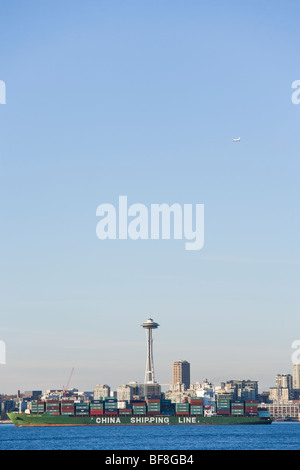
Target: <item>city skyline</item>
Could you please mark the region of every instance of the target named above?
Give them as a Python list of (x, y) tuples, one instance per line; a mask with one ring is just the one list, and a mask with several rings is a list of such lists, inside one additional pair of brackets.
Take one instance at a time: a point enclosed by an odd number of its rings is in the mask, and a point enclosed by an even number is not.
[[(232, 382), (246, 381), (247, 382), (256, 382), (258, 386), (257, 393), (274, 390), (280, 387), (291, 388), (300, 391), (300, 362), (294, 363), (291, 373), (287, 372), (277, 372), (274, 383), (264, 388), (260, 386), (259, 381), (255, 377), (249, 380), (249, 377), (243, 376), (233, 378), (228, 377), (216, 378), (212, 380), (207, 378), (191, 380), (191, 365), (189, 361), (181, 359), (173, 361), (172, 366), (172, 380), (165, 383), (155, 380), (153, 356), (153, 348), (152, 344), (153, 340), (151, 333), (149, 337), (150, 328), (154, 329), (161, 325), (155, 322), (150, 318), (141, 325), (147, 331), (147, 343), (145, 379), (142, 381), (135, 379), (126, 381), (122, 384), (130, 385), (137, 383), (147, 385), (151, 385), (168, 386), (170, 391), (174, 385), (185, 385), (185, 390), (189, 390), (190, 386), (192, 387), (196, 384), (208, 382), (218, 387), (223, 383), (228, 384)], [(60, 390), (64, 392), (74, 389), (78, 390), (76, 384), (72, 386), (68, 387), (74, 372), (74, 368), (72, 368), (67, 384), (61, 387), (54, 387), (53, 390)], [(114, 381), (112, 387), (104, 380), (103, 382), (104, 386), (112, 390), (116, 390), (121, 386), (122, 382)], [(3, 393), (0, 389), (0, 395), (14, 395), (14, 392), (8, 393)], [(92, 391), (85, 388), (82, 390), (89, 393)], [(91, 389), (95, 390), (95, 383)], [(17, 393), (22, 389), (19, 386)], [(300, 350), (296, 351), (299, 355)], [(164, 391), (162, 388), (162, 392), (167, 390), (167, 387)]]
[[(160, 322), (159, 341), (155, 341), (155, 377), (158, 382), (172, 381), (172, 362), (182, 356), (191, 363), (191, 381), (205, 379), (222, 381), (223, 377), (243, 377), (259, 381), (262, 388), (270, 388), (277, 373), (293, 373), (293, 345), (299, 338), (299, 177), (300, 111), (298, 81), (299, 8), (296, 0), (271, 5), (254, 0), (244, 5), (232, 0), (210, 4), (191, 0), (188, 6), (180, 0), (144, 3), (135, 0), (110, 2), (73, 0), (48, 4), (33, 0), (1, 2), (0, 137), (1, 213), (0, 345), (5, 345), (5, 364), (0, 363), (0, 393), (11, 393), (18, 389), (61, 388), (74, 366), (73, 382), (83, 389), (90, 389), (97, 383), (108, 382), (114, 385), (144, 378), (145, 341), (139, 324), (149, 316)], [(128, 208), (175, 204), (180, 208), (205, 208), (203, 248), (186, 251), (183, 226), (177, 227), (182, 237), (100, 239), (97, 235), (97, 209), (108, 203), (117, 208), (121, 196), (127, 196)], [(138, 214), (127, 216), (135, 238), (138, 234)], [(203, 238), (199, 229), (199, 247)]]

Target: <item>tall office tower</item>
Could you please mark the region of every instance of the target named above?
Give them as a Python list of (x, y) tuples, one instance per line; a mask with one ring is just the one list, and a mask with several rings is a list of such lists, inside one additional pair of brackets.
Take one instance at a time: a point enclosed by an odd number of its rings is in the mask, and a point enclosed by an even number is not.
[(110, 395), (110, 388), (108, 385), (104, 384), (98, 384), (94, 389), (94, 399), (97, 400), (104, 397), (109, 397)]
[(292, 375), (288, 374), (277, 374), (276, 379), (276, 387), (278, 387), (292, 389)]
[(190, 389), (190, 363), (185, 360), (178, 360), (180, 361), (175, 361), (173, 364), (173, 384), (184, 384), (186, 389)]
[(293, 365), (293, 389), (300, 389), (300, 363), (296, 363), (294, 364)]
[(128, 402), (132, 400), (132, 389), (129, 385), (125, 384), (123, 384), (117, 387), (117, 400), (120, 401), (128, 401)]
[(146, 331), (147, 345), (147, 355), (145, 375), (145, 384), (154, 384), (155, 382), (154, 372), (153, 351), (153, 345), (152, 330), (158, 328), (159, 324), (155, 323), (152, 319), (153, 318), (149, 318), (148, 320), (141, 325)]

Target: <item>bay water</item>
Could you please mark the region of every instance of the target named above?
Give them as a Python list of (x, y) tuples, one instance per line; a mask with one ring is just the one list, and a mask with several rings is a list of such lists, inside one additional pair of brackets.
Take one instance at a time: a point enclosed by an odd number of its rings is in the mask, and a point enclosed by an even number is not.
[(169, 426), (154, 425), (150, 426), (135, 425), (127, 426), (113, 426), (38, 427), (18, 428), (10, 424), (0, 425), (0, 450), (180, 450), (296, 450), (300, 450), (300, 422), (274, 422), (270, 425), (231, 425), (195, 426), (191, 425)]

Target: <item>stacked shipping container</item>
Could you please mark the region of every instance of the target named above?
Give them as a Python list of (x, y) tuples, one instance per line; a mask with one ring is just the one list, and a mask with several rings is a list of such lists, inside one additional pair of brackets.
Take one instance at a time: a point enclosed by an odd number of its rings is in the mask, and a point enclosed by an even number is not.
[(153, 416), (158, 415), (161, 413), (161, 406), (160, 399), (148, 399), (146, 400), (147, 404), (147, 408), (148, 414)]
[(170, 399), (162, 399), (161, 402), (161, 415), (173, 415), (175, 414), (174, 405), (171, 401)]
[(85, 402), (86, 403), (76, 403), (75, 401), (75, 414), (78, 416), (88, 416), (90, 411), (89, 407), (89, 403)]
[(188, 416), (190, 411), (189, 409), (190, 407), (188, 402), (184, 402), (186, 403), (177, 403), (175, 404), (175, 408), (176, 416)]
[(90, 404), (90, 415), (93, 416), (103, 416), (104, 414), (104, 401), (102, 400), (93, 400)]
[(235, 403), (231, 403), (231, 415), (234, 416), (243, 416), (244, 414), (244, 404), (241, 402), (233, 402)]
[(44, 413), (45, 409), (45, 402), (41, 401), (33, 400), (35, 401), (33, 401), (29, 403), (29, 407), (32, 413), (40, 414)]
[[(78, 402), (66, 399), (61, 401), (57, 400), (48, 400), (44, 402), (33, 401), (28, 403), (31, 413), (45, 413), (53, 415), (63, 414), (61, 415), (92, 416), (143, 416), (147, 415), (151, 416), (160, 415), (193, 416), (203, 416), (204, 412), (203, 399), (194, 397), (182, 403), (173, 403), (169, 400), (151, 399), (128, 402), (124, 401), (118, 403), (117, 399), (113, 398), (108, 398), (86, 402)], [(217, 415), (231, 416), (258, 416), (258, 401), (232, 402), (226, 398), (219, 398), (217, 401)]]
[(227, 398), (218, 398), (217, 401), (217, 415), (221, 415), (228, 416), (230, 415), (230, 406), (231, 400)]
[(192, 397), (194, 398), (190, 398), (189, 402), (190, 406), (190, 415), (195, 416), (195, 415), (202, 416), (203, 416), (203, 400), (202, 398)]
[(245, 415), (248, 416), (257, 415), (258, 413), (258, 402), (256, 401), (245, 401)]
[(75, 408), (74, 401), (72, 400), (63, 400), (61, 403), (61, 414), (64, 415), (74, 415), (75, 413)]
[(140, 401), (136, 402), (133, 402), (132, 405), (133, 415), (144, 415), (148, 414), (145, 412), (147, 411), (146, 402), (144, 401)]
[(116, 398), (106, 397), (105, 396), (104, 407), (104, 413), (108, 416), (117, 416), (118, 414), (118, 403)]
[(60, 401), (58, 400), (47, 400), (46, 403), (46, 413), (48, 414), (55, 415), (59, 415), (60, 413)]

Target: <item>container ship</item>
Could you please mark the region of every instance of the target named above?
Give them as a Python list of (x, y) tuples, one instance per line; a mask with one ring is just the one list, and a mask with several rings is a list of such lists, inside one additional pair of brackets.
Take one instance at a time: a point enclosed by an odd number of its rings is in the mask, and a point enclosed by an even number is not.
[(96, 426), (115, 425), (210, 425), (271, 424), (272, 420), (269, 411), (259, 406), (257, 401), (233, 402), (227, 399), (217, 400), (215, 410), (207, 409), (203, 402), (203, 398), (192, 397), (183, 403), (172, 403), (171, 400), (155, 398), (136, 401), (119, 401), (115, 398), (106, 397), (102, 399), (88, 402), (79, 402), (64, 399), (60, 400), (33, 401), (28, 404), (28, 409), (22, 413), (12, 412), (7, 414), (16, 427), (27, 426), (81, 426), (92, 425)]

